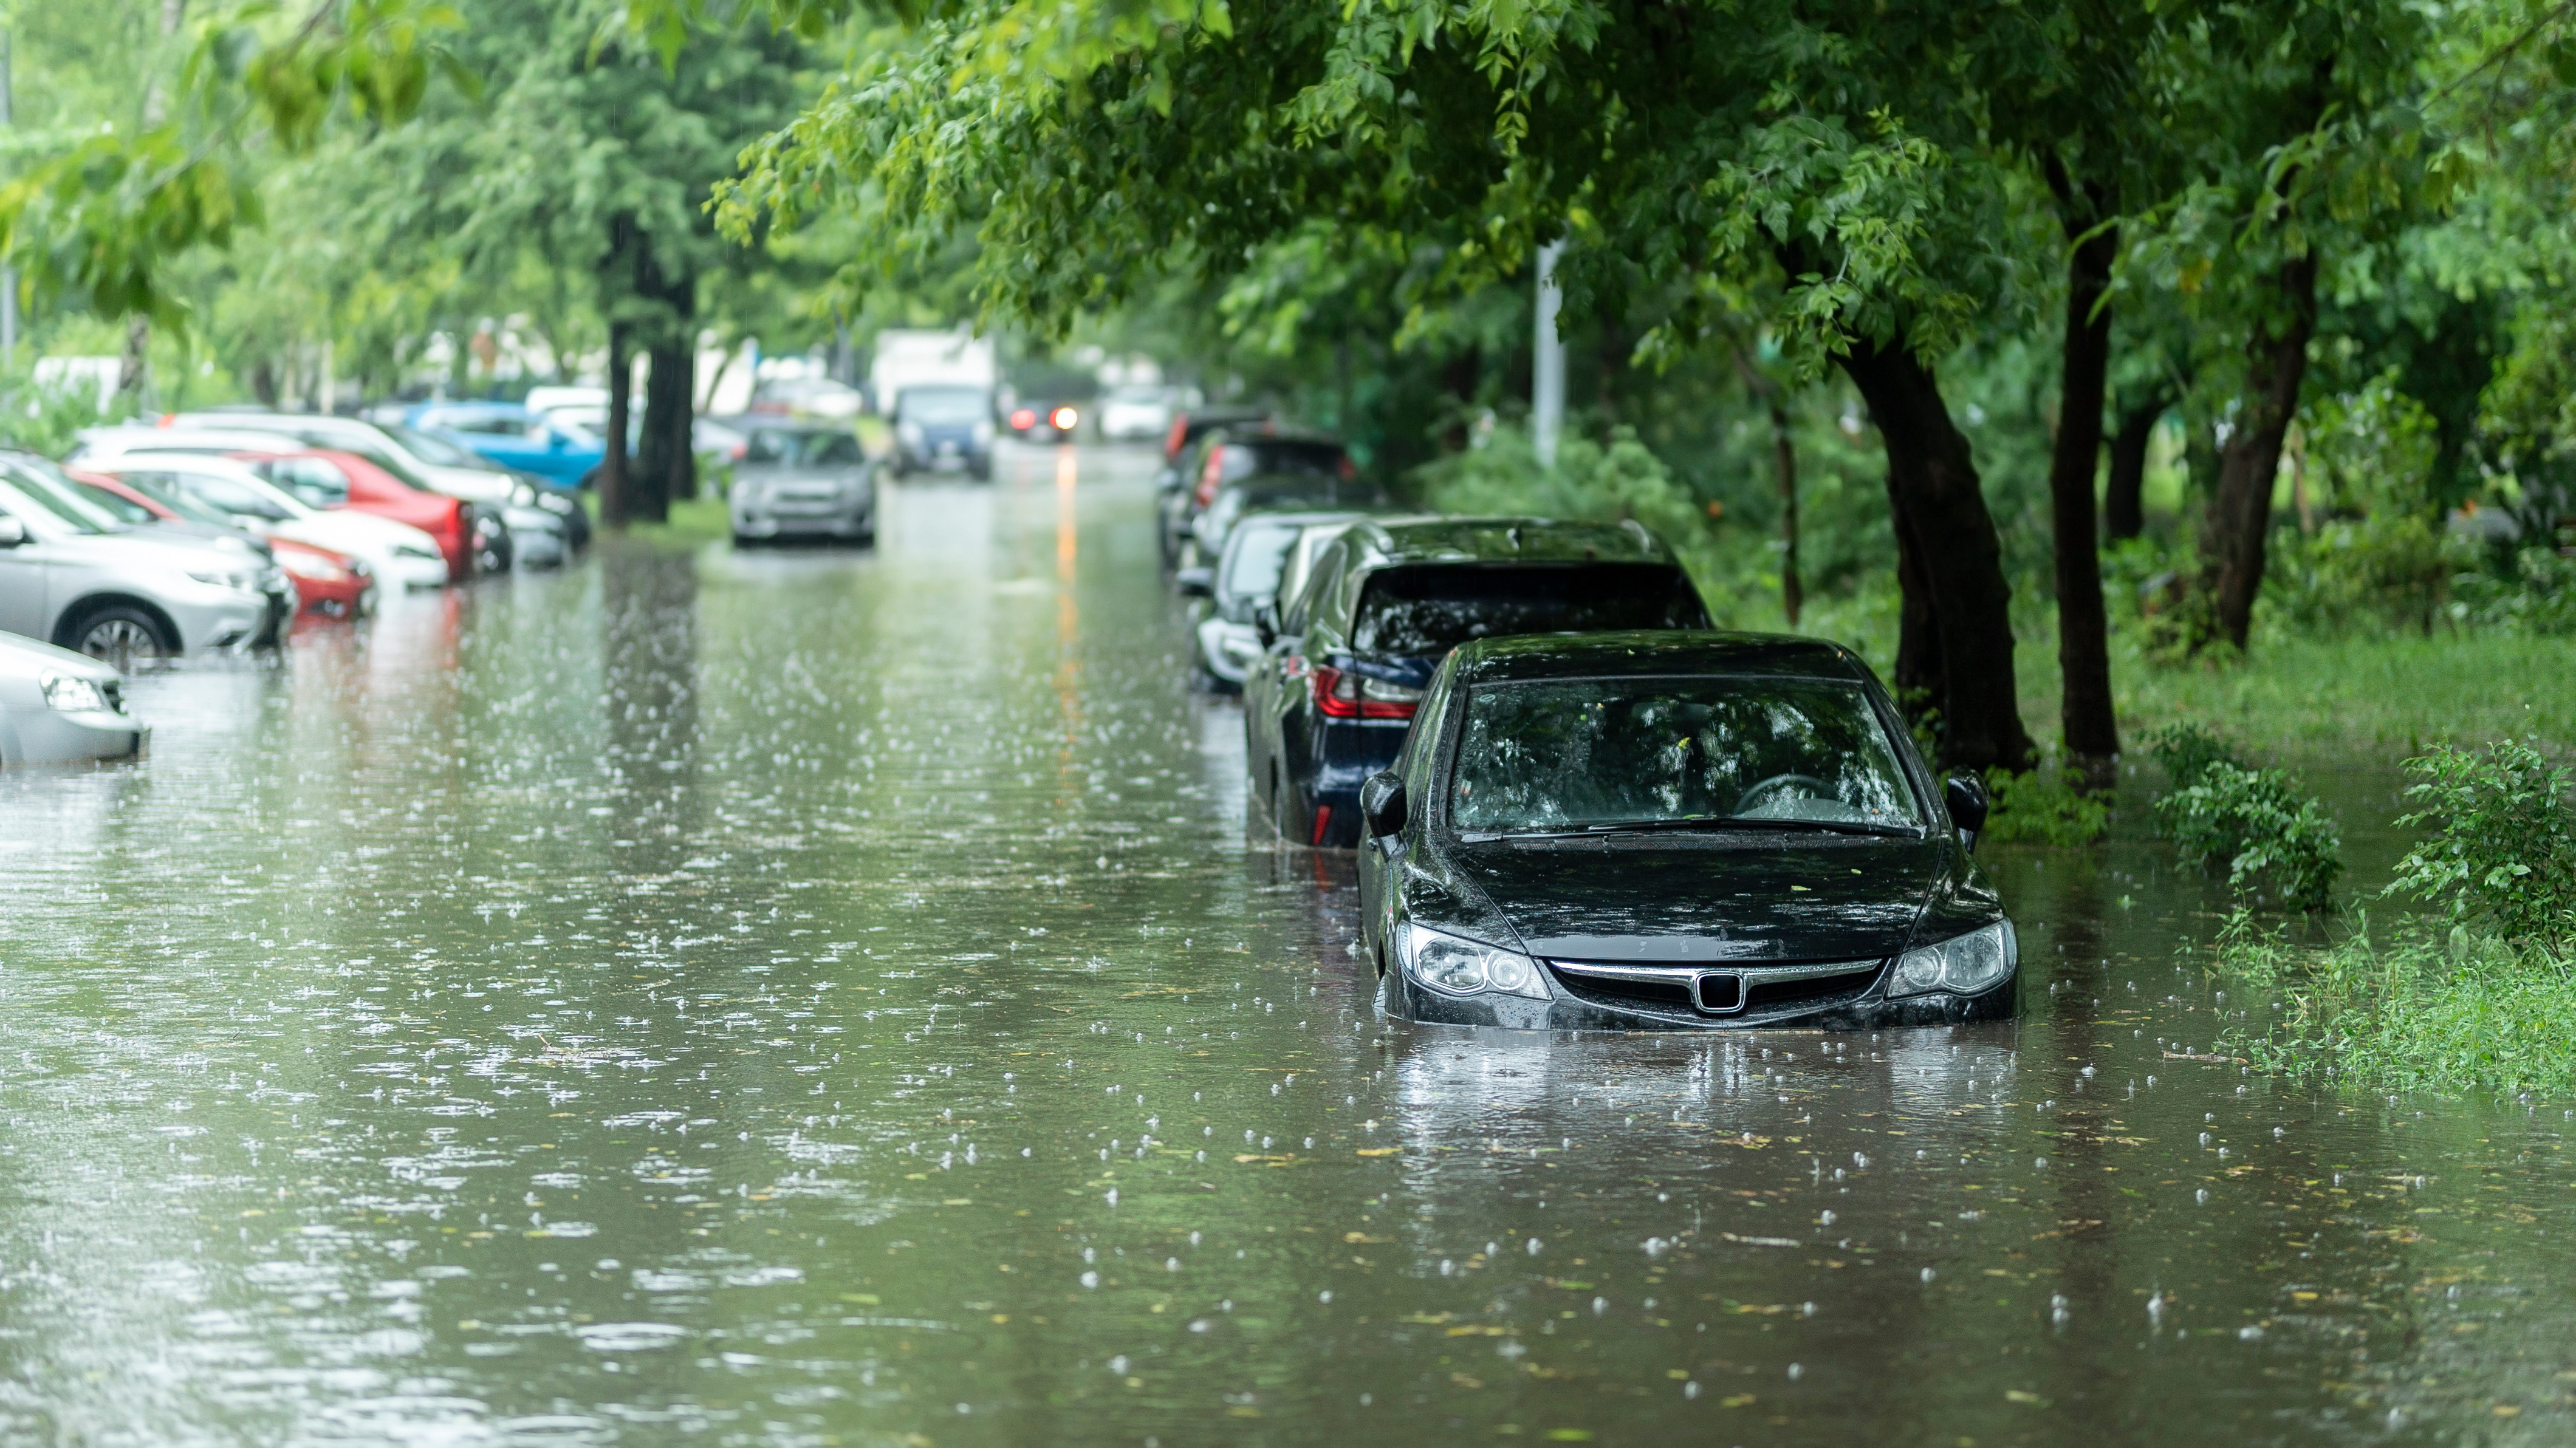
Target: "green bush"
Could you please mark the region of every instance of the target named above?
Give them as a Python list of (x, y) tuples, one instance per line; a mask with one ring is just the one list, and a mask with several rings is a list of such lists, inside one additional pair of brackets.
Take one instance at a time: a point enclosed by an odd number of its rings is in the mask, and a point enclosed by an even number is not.
[(2109, 810), (2101, 799), (2077, 790), (2061, 776), (2049, 775), (2035, 770), (2016, 775), (1998, 767), (1985, 775), (1991, 806), (1982, 838), (1994, 843), (2036, 842), (2060, 846), (2088, 843), (2101, 837), (2108, 825)]
[(2550, 545), (2518, 549), (2510, 555), (2509, 569), (2463, 571), (2452, 581), (2451, 617), (2464, 625), (2532, 636), (2561, 637), (2576, 632), (2576, 562)]
[(2159, 821), (2184, 854), (2210, 869), (2225, 863), (2232, 890), (2241, 898), (2261, 896), (2307, 910), (2326, 906), (2334, 879), (2342, 872), (2338, 830), (2318, 802), (2297, 792), (2279, 770), (2250, 770), (2230, 762), (2212, 761), (2198, 770), (2197, 782), (2167, 794), (2154, 805)]
[(2440, 935), (2410, 921), (2387, 947), (2374, 944), (2365, 925), (2336, 945), (2317, 949), (2291, 944), (2283, 931), (2258, 931), (2240, 914), (2220, 936), (2217, 962), (2222, 973), (2257, 987), (2285, 987), (2286, 1000), (2276, 1022), (2228, 1042), (2262, 1068), (2304, 1078), (2331, 1067), (2344, 1079), (2384, 1089), (2576, 1090), (2576, 978), (2564, 953), (2533, 942), (2518, 943), (2456, 927)]
[(2222, 764), (2250, 770), (2253, 765), (2236, 754), (2222, 737), (2196, 724), (2180, 723), (2169, 726), (2152, 736), (2148, 745), (2150, 754), (2167, 772), (2174, 787), (2180, 789), (2199, 784), (2211, 765)]
[(2489, 922), (2510, 939), (2565, 939), (2576, 932), (2576, 829), (2566, 806), (2570, 771), (2552, 765), (2528, 744), (2507, 740), (2472, 753), (2443, 745), (2405, 765), (2422, 779), (2406, 792), (2422, 807), (2398, 820), (2401, 827), (2427, 827), (2431, 834), (2401, 861), (2389, 890), (2442, 905), (2451, 920)]

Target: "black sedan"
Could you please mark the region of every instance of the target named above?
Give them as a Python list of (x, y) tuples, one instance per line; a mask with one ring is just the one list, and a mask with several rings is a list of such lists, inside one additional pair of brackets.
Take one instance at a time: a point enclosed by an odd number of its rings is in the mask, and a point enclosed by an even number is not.
[(1672, 1029), (1777, 1026), (1866, 1030), (2010, 1016), (2018, 961), (2014, 929), (1968, 851), (1987, 804), (1972, 775), (1937, 787), (1879, 681), (1846, 649), (1812, 640), (1703, 631), (1511, 638), (1465, 645), (1442, 666), (1399, 761), (1362, 789), (1368, 844), (1361, 854), (1362, 936), (1390, 1014), (1427, 1022), (1526, 1028)]
[(1316, 560), (1304, 589), (1279, 617), (1275, 608), (1256, 618), (1266, 650), (1245, 677), (1247, 756), (1254, 805), (1293, 843), (1346, 849), (1360, 842), (1356, 805), (1360, 784), (1393, 762), (1427, 684), (1443, 656), (1462, 642), (1499, 635), (1580, 630), (1708, 627), (1707, 613), (1694, 587), (1663, 544), (1639, 524), (1564, 523), (1532, 518), (1430, 518), (1360, 522), (1345, 530)]

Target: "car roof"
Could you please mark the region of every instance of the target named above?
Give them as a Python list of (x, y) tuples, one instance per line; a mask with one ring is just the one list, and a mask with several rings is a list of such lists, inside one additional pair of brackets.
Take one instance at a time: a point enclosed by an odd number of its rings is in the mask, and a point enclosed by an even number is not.
[(1710, 675), (1829, 678), (1865, 683), (1874, 677), (1863, 662), (1844, 646), (1813, 637), (1728, 631), (1658, 630), (1610, 633), (1514, 635), (1475, 640), (1457, 649), (1457, 681), (1463, 685), (1525, 680), (1635, 676)]
[(1354, 563), (1366, 567), (1427, 563), (1576, 563), (1629, 562), (1673, 564), (1674, 556), (1659, 538), (1634, 519), (1618, 523), (1574, 522), (1522, 516), (1363, 520), (1347, 533), (1361, 551)]

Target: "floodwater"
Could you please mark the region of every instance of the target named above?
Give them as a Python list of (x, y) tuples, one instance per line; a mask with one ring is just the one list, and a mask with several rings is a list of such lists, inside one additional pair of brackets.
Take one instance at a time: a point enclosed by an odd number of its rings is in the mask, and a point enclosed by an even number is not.
[[(138, 767), (0, 778), (0, 1439), (32, 1443), (809, 1444), (2560, 1442), (2576, 1420), (2567, 1104), (2295, 1091), (2205, 1055), (2238, 1010), (2174, 952), (2209, 929), (2216, 896), (2132, 822), (2103, 850), (1991, 852), (2025, 941), (2021, 1020), (1956, 1032), (1503, 1038), (1382, 1021), (1354, 956), (1349, 863), (1270, 845), (1243, 827), (1237, 714), (1186, 692), (1177, 610), (1156, 580), (1142, 458), (1025, 451), (991, 485), (891, 488), (877, 553), (602, 550), (573, 570), (407, 601), (361, 631), (313, 635), (276, 663), (191, 664), (138, 682), (155, 756)], [(2386, 873), (2388, 775), (2336, 781), (2362, 877)]]

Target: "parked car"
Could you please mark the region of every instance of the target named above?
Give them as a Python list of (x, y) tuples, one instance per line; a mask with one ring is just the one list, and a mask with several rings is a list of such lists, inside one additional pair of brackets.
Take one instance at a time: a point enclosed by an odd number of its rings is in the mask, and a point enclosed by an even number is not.
[(395, 567), (378, 567), (379, 577), (398, 587), (433, 587), (444, 581), (462, 581), (471, 575), (474, 558), (473, 506), (456, 499), (414, 488), (355, 454), (318, 450), (304, 452), (235, 454), (257, 474), (315, 508), (327, 511), (343, 508), (404, 523), (427, 534), (436, 555), (437, 569), (421, 558), (414, 544), (397, 545)]
[[(83, 431), (72, 459), (85, 466), (131, 455), (183, 453), (251, 457), (309, 450), (294, 434), (250, 428), (173, 427), (106, 427)], [(470, 567), (487, 572), (507, 571), (516, 556), (505, 506), (475, 505), (453, 492), (435, 489), (402, 457), (370, 443), (342, 450), (420, 494), (451, 499), (462, 505), (455, 518), (463, 530)], [(536, 531), (553, 531), (550, 518), (531, 514)], [(384, 511), (366, 505), (360, 511)]]
[(134, 657), (162, 657), (210, 650), (274, 646), (294, 608), (293, 586), (273, 561), (214, 540), (130, 529), (79, 496), (78, 486), (42, 457), (0, 454), (0, 632), (15, 633), (120, 664)]
[(2013, 1012), (2018, 951), (2013, 925), (1969, 853), (1987, 805), (1974, 775), (1936, 786), (1891, 698), (1849, 650), (1814, 639), (1715, 633), (1636, 632), (1486, 639), (1462, 645), (1437, 671), (1402, 756), (1361, 792), (1369, 844), (1361, 852), (1362, 949), (1377, 967), (1389, 1014), (1429, 1022), (1528, 1028), (1688, 1029), (1782, 1027), (1871, 1030), (2005, 1018)]
[(744, 450), (734, 465), (729, 503), (733, 538), (738, 547), (794, 536), (833, 537), (864, 544), (873, 542), (875, 530), (875, 472), (853, 431), (840, 427), (795, 424), (755, 419), (746, 421)]
[(545, 416), (513, 402), (422, 403), (409, 410), (405, 422), (411, 428), (435, 434), (509, 470), (526, 474), (556, 489), (571, 491), (593, 486), (606, 449), (600, 436), (565, 419)]
[(1221, 557), (1238, 522), (1267, 513), (1321, 510), (1374, 510), (1386, 507), (1387, 497), (1376, 488), (1331, 473), (1258, 474), (1230, 482), (1219, 489), (1214, 501), (1193, 519), (1190, 539), (1183, 549), (1183, 566), (1175, 582), (1197, 566)]
[(1162, 564), (1167, 570), (1174, 567), (1189, 504), (1187, 468), (1195, 461), (1199, 446), (1207, 434), (1220, 428), (1256, 431), (1270, 420), (1265, 409), (1235, 406), (1199, 407), (1176, 414), (1164, 438), (1164, 463), (1156, 476), (1156, 505)]
[(47, 763), (66, 763), (142, 756), (148, 750), (151, 728), (128, 711), (121, 672), (109, 663), (31, 639), (0, 632), (0, 769)]
[(1224, 485), (1260, 475), (1306, 475), (1346, 482), (1355, 477), (1355, 468), (1340, 441), (1320, 434), (1285, 432), (1263, 424), (1257, 429), (1212, 429), (1187, 451), (1182, 462), (1190, 480), (1188, 486), (1160, 494), (1158, 505), (1162, 558), (1167, 569), (1185, 565), (1198, 514), (1213, 502)]
[(172, 415), (163, 426), (284, 434), (311, 448), (325, 448), (357, 454), (387, 471), (431, 490), (477, 503), (512, 531), (561, 533), (552, 546), (541, 540), (517, 540), (506, 550), (523, 561), (533, 561), (587, 544), (591, 528), (579, 503), (511, 473), (456, 444), (402, 424), (379, 424), (335, 416), (227, 408)]
[(83, 496), (129, 526), (165, 528), (191, 536), (239, 539), (274, 560), (296, 588), (297, 617), (348, 618), (373, 611), (376, 593), (373, 569), (356, 557), (281, 537), (256, 539), (236, 521), (175, 489), (164, 495), (148, 492), (113, 474), (73, 472), (68, 475), (83, 489)]
[(1360, 839), (1356, 806), (1360, 783), (1392, 764), (1434, 669), (1451, 649), (1477, 638), (1525, 633), (1709, 626), (1704, 604), (1668, 549), (1640, 524), (1565, 523), (1533, 518), (1438, 518), (1418, 520), (1365, 520), (1349, 525), (1317, 558), (1312, 575), (1284, 617), (1264, 608), (1256, 619), (1266, 653), (1247, 673), (1245, 719), (1253, 807), (1293, 842), (1347, 848)]
[(1198, 684), (1214, 693), (1236, 693), (1241, 689), (1249, 662), (1263, 651), (1253, 617), (1257, 607), (1277, 599), (1283, 570), (1303, 537), (1327, 538), (1360, 516), (1355, 512), (1312, 512), (1256, 513), (1234, 529), (1216, 566), (1185, 569), (1177, 576), (1181, 591), (1209, 600), (1194, 630), (1194, 661)]
[(994, 434), (991, 394), (986, 388), (965, 385), (929, 384), (907, 387), (896, 396), (893, 410), (895, 443), (893, 462), (898, 478), (920, 471), (965, 471), (979, 480), (990, 480)]
[(1112, 441), (1156, 440), (1166, 436), (1180, 407), (1193, 398), (1194, 390), (1160, 385), (1129, 384), (1111, 388), (1098, 399), (1095, 409), (1101, 438)]
[(434, 583), (445, 576), (436, 539), (406, 524), (374, 514), (346, 509), (320, 510), (263, 477), (253, 463), (232, 458), (182, 454), (145, 454), (90, 463), (85, 470), (125, 481), (131, 488), (176, 506), (182, 500), (211, 511), (250, 531), (271, 539), (296, 542), (363, 560), (371, 576)]

